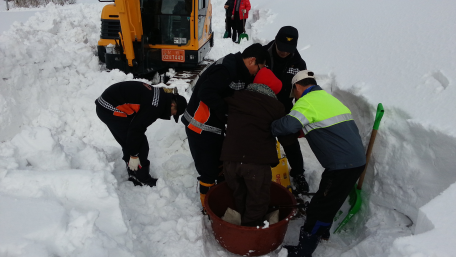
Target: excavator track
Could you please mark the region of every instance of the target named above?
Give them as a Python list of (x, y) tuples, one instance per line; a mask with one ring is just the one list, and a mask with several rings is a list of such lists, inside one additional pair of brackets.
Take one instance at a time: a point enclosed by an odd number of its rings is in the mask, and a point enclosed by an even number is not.
[(190, 93), (193, 89), (201, 73), (209, 66), (215, 61), (212, 60), (205, 60), (199, 64), (198, 65), (198, 66), (192, 69), (176, 69), (174, 74), (169, 79), (166, 83), (168, 86), (179, 80), (181, 80), (190, 84), (190, 86), (185, 90)]

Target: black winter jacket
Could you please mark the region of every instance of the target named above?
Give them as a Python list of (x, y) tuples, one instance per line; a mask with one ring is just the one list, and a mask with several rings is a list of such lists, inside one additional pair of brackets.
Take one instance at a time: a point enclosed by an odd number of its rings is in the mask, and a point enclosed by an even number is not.
[(107, 88), (95, 102), (96, 105), (118, 117), (121, 117), (130, 120), (130, 124), (127, 137), (127, 150), (131, 156), (136, 156), (139, 152), (140, 147), (143, 142), (142, 137), (149, 126), (159, 118), (167, 120), (171, 119), (171, 109), (172, 93), (165, 93), (163, 88), (153, 87), (145, 83), (136, 81), (126, 81), (114, 84)]
[(290, 94), (292, 86), (291, 83), (292, 79), (299, 71), (307, 69), (306, 63), (301, 57), (298, 51), (296, 51), (285, 58), (278, 57), (276, 50), (275, 39), (268, 44), (263, 47), (269, 52), (270, 58), (267, 62), (267, 67), (272, 70), (274, 74), (282, 81), (282, 89), (277, 96), (279, 101), (284, 104), (286, 113), (289, 113), (293, 106), (292, 102), (293, 98), (290, 98)]
[[(286, 115), (283, 105), (277, 99), (273, 91), (265, 85), (259, 84), (250, 84), (246, 90), (237, 91), (230, 97), (225, 98), (229, 108), (228, 116), (227, 133), (223, 144), (221, 156), (221, 161), (229, 161), (258, 164), (269, 164), (275, 167), (279, 162), (276, 147), (276, 140), (271, 131), (270, 126), (273, 121)], [(287, 145), (287, 141), (292, 143), (297, 138), (293, 135), (289, 135), (278, 139), (281, 143)]]
[(181, 120), (188, 128), (198, 133), (213, 133), (221, 135), (224, 129), (226, 121), (227, 106), (223, 98), (231, 96), (236, 90), (242, 90), (253, 81), (253, 77), (249, 72), (243, 61), (241, 53), (229, 54), (211, 65), (202, 73), (195, 86), (193, 92), (183, 116)]

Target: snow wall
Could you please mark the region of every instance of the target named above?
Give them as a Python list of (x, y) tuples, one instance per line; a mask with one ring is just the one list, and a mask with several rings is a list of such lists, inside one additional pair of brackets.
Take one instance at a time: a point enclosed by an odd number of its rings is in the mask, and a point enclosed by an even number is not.
[[(116, 182), (112, 173), (120, 164), (114, 161), (119, 152), (105, 127), (99, 122), (94, 111), (94, 101), (107, 86), (120, 81), (129, 80), (133, 77), (118, 71), (107, 72), (102, 70), (95, 54), (100, 28), (99, 17), (102, 5), (88, 7), (82, 5), (75, 9), (68, 10), (50, 5), (46, 8), (48, 14), (38, 13), (24, 24), (16, 24), (0, 39), (0, 104), (2, 111), (0, 118), (0, 176), (2, 175), (1, 192), (19, 192), (17, 196), (31, 194), (38, 198), (43, 194), (65, 195), (65, 190), (57, 188), (43, 192), (39, 189), (22, 190), (27, 185), (32, 184), (38, 170), (50, 171), (48, 179), (60, 179), (52, 170), (67, 170), (63, 173), (79, 174), (84, 178), (91, 177), (94, 170), (104, 172), (89, 183), (92, 187), (103, 186), (99, 197), (108, 199), (112, 213), (98, 213), (96, 206), (82, 206), (95, 212), (86, 212), (88, 222), (99, 222), (96, 215), (119, 216), (117, 196), (113, 192)], [(416, 225), (415, 231), (421, 233), (436, 228), (441, 216), (432, 215), (432, 210), (446, 211), (441, 203), (447, 194), (454, 196), (456, 176), (454, 169), (456, 165), (456, 139), (453, 132), (444, 128), (431, 126), (414, 113), (385, 99), (385, 113), (378, 136), (364, 186), (365, 199), (360, 219), (367, 219), (369, 214), (368, 198), (372, 202), (398, 211), (411, 218)], [(378, 100), (367, 82), (346, 83), (345, 74), (338, 73), (337, 68), (331, 69), (311, 60), (316, 53), (306, 58), (307, 51), (303, 57), (317, 74), (319, 83), (348, 106), (352, 110), (363, 140), (367, 144)], [(279, 19), (274, 12), (276, 6), (269, 2), (252, 1), (254, 9), (247, 25), (252, 29), (251, 38), (253, 42), (267, 43), (275, 33), (266, 35), (266, 31), (276, 31), (282, 26), (290, 23)], [(100, 223), (98, 227), (114, 237), (112, 244), (122, 244), (114, 235), (126, 233), (125, 224), (118, 224), (110, 231)], [(405, 238), (396, 241), (392, 256), (403, 256), (413, 253), (414, 249), (407, 253), (399, 249), (413, 239)], [(63, 210), (58, 206), (49, 206), (55, 210), (56, 219), (65, 219), (62, 224), (78, 222), (77, 215), (58, 215)], [(169, 133), (178, 133), (181, 140), (185, 138), (182, 128), (173, 126)], [(14, 184), (15, 174), (22, 174), (31, 179)], [(184, 184), (189, 182), (195, 174), (190, 171), (181, 175), (188, 180), (182, 180)], [(216, 49), (209, 56), (219, 57), (225, 54), (223, 49)], [(168, 148), (176, 142), (167, 142), (166, 137), (157, 140)], [(155, 130), (166, 130), (169, 126), (161, 124)], [(445, 82), (439, 72), (433, 79)], [(305, 51), (307, 42), (300, 39), (300, 45)], [(62, 177), (57, 183), (72, 184)], [(223, 35), (223, 28), (217, 27), (215, 33)], [(83, 194), (75, 202), (82, 205)], [(316, 20), (318, 15), (309, 13), (310, 17)], [(191, 161), (183, 170), (190, 170)], [(183, 91), (186, 84), (177, 86)], [(448, 85), (452, 85), (454, 81), (448, 80)], [(49, 204), (43, 201), (34, 204)], [(305, 31), (305, 25), (298, 29)], [(106, 146), (106, 142), (111, 142), (111, 146)], [(337, 40), (330, 37), (324, 40)], [(432, 207), (424, 208), (425, 203)], [(442, 101), (449, 99), (441, 96)], [(414, 95), (402, 95), (406, 98)]]
[[(388, 1), (374, 2), (350, 1), (327, 1), (317, 4), (306, 1), (291, 0), (286, 3), (272, 1), (252, 1), (254, 8), (250, 26), (254, 32), (253, 40), (262, 43), (271, 41), (280, 27), (290, 25), (297, 27), (300, 33), (298, 48), (308, 67), (319, 75), (317, 81), (352, 110), (366, 146), (368, 142), (377, 104), (381, 101), (385, 108), (385, 114), (379, 131), (363, 189), (364, 197), (362, 210), (364, 215), (372, 215), (373, 208), (367, 208), (369, 202), (395, 210), (413, 221), (415, 235), (433, 230), (418, 237), (406, 237), (395, 242), (390, 256), (408, 256), (422, 252), (424, 256), (448, 254), (444, 249), (455, 249), (440, 240), (428, 241), (438, 233), (449, 234), (455, 227), (455, 219), (446, 216), (454, 212), (454, 207), (444, 201), (454, 195), (456, 176), (456, 145), (454, 112), (456, 105), (454, 99), (456, 92), (454, 81), (456, 74), (455, 50), (452, 42), (456, 39), (452, 31), (456, 29), (456, 20), (451, 11), (455, 4), (445, 0), (438, 5), (423, 0), (412, 3)], [(359, 229), (359, 224), (365, 224), (366, 218), (360, 215), (350, 224)], [(436, 242), (435, 253), (425, 247), (431, 242)]]

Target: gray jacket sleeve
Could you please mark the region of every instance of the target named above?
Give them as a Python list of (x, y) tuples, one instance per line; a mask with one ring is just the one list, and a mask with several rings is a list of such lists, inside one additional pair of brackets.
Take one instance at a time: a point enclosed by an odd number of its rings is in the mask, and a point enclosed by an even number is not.
[(288, 115), (285, 116), (275, 121), (274, 121), (271, 126), (271, 130), (273, 135), (276, 136), (280, 136), (297, 133), (299, 130), (303, 128), (301, 122), (296, 118), (292, 116)]

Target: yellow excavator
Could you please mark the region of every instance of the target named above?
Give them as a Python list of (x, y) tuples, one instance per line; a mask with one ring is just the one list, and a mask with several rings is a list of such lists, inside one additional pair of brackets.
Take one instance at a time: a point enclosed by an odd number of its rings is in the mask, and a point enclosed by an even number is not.
[[(114, 3), (104, 6), (101, 16), (101, 35), (98, 44), (98, 55), (100, 61), (105, 63), (108, 70), (117, 69), (137, 75), (148, 74), (165, 68), (174, 67), (192, 68), (197, 66), (203, 59), (213, 46), (212, 17), (212, 6), (210, 0), (107, 0)], [(106, 0), (98, 0), (102, 3)]]

